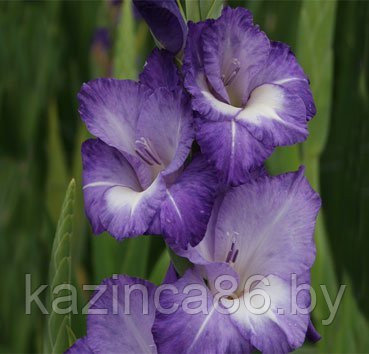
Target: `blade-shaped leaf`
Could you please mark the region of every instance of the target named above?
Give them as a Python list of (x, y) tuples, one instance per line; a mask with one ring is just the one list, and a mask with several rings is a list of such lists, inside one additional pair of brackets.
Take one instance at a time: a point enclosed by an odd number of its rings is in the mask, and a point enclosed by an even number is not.
[(124, 240), (123, 242), (119, 242), (107, 233), (103, 233), (103, 234), (93, 238), (92, 242), (95, 277), (95, 282), (99, 284), (103, 278), (110, 277), (114, 274), (125, 274), (132, 276), (143, 278), (147, 278), (148, 274), (148, 265), (151, 242), (151, 237), (146, 236), (142, 236)]
[[(335, 24), (336, 1), (324, 2), (314, 2), (306, 0), (302, 2), (297, 44), (297, 56), (304, 69), (310, 78), (313, 93), (318, 113), (309, 125), (309, 137), (302, 147), (302, 158), (305, 165), (307, 177), (315, 190), (320, 191), (320, 156), (325, 146), (328, 134), (333, 90), (333, 36)], [(329, 319), (329, 310), (323, 294), (319, 289), (319, 285), (324, 285), (331, 297), (338, 293), (338, 279), (336, 275), (330, 246), (323, 217), (322, 211), (317, 220), (315, 236), (317, 249), (316, 261), (312, 270), (312, 283), (317, 295), (317, 304), (313, 312), (317, 328), (324, 339), (317, 344), (321, 352), (332, 352), (335, 341), (334, 337), (343, 315), (338, 318), (329, 326), (322, 325), (324, 320)], [(345, 342), (350, 349), (354, 342), (353, 333), (348, 330), (345, 334)], [(347, 303), (352, 303), (350, 298)], [(351, 296), (346, 294), (346, 298)]]
[(87, 239), (86, 235), (88, 227), (87, 220), (84, 209), (84, 204), (82, 184), (82, 167), (81, 148), (82, 142), (89, 138), (90, 136), (82, 122), (80, 122), (78, 126), (78, 131), (76, 138), (73, 154), (73, 176), (75, 176), (76, 186), (76, 196), (74, 218), (73, 227), (74, 225), (74, 231), (72, 239), (72, 260), (74, 265), (79, 267), (83, 252), (86, 248)]
[(212, 19), (218, 18), (220, 16), (223, 6), (223, 0), (203, 0), (199, 1), (200, 6), (200, 10), (201, 20)]
[(366, 254), (369, 247), (369, 240), (367, 236), (369, 232), (369, 192), (369, 163), (368, 165), (369, 117), (369, 78), (367, 65), (369, 56), (369, 26), (367, 21), (369, 14), (369, 2), (338, 2), (335, 47), (336, 56), (335, 69), (335, 90), (333, 99), (332, 116), (328, 141), (321, 160), (322, 196), (325, 203), (327, 226), (335, 258), (335, 264), (341, 279), (344, 272), (350, 277), (354, 295), (359, 302), (361, 309), (369, 320), (369, 306), (367, 306), (367, 295), (369, 291), (369, 259)]
[(267, 160), (266, 164), (268, 168), (268, 170), (272, 175), (276, 175), (284, 173), (288, 171), (294, 171), (298, 170), (299, 166), (301, 165), (300, 152), (300, 148), (297, 144), (293, 146), (279, 147), (275, 149), (271, 157)]
[(136, 277), (147, 278), (148, 269), (147, 268), (150, 250), (151, 240), (151, 236), (141, 236), (134, 238), (125, 240), (125, 251), (123, 261), (121, 268), (121, 273)]
[(200, 4), (200, 0), (185, 0), (186, 16), (187, 20), (190, 21), (197, 22), (201, 20)]
[(49, 341), (48, 345), (44, 348), (44, 352), (61, 353), (69, 347), (70, 343), (70, 339), (71, 317), (70, 313), (64, 314), (58, 313), (52, 305), (60, 296), (64, 297), (70, 295), (69, 289), (65, 288), (63, 290), (54, 292), (56, 286), (64, 284), (71, 284), (71, 268), (70, 247), (72, 232), (73, 218), (75, 195), (75, 181), (71, 180), (67, 190), (60, 215), (57, 227), (52, 249), (49, 273), (49, 284), (51, 284), (49, 298), (49, 302), (50, 315), (48, 319), (48, 324), (47, 329)]
[(178, 274), (181, 276), (185, 273), (187, 269), (191, 268), (193, 266), (191, 262), (186, 258), (179, 256), (171, 249), (168, 247), (167, 249), (170, 256), (170, 258)]
[(318, 156), (322, 151), (325, 145), (328, 133), (331, 108), (331, 99), (333, 91), (333, 84), (332, 80), (333, 70), (333, 37), (335, 22), (336, 1), (312, 1), (306, 0), (302, 2), (301, 9), (300, 20), (298, 30), (296, 54), (300, 63), (310, 79), (311, 86), (317, 109), (317, 115), (309, 124), (309, 136), (307, 140), (303, 145), (303, 156)]
[(170, 257), (168, 252), (166, 248), (164, 250), (157, 261), (149, 277), (150, 281), (157, 285), (161, 284), (165, 276), (165, 275), (170, 263)]

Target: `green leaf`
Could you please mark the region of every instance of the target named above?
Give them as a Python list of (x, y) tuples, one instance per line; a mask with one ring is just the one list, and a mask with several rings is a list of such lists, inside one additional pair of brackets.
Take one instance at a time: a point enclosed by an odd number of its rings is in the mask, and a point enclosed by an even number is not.
[(182, 276), (186, 271), (188, 269), (192, 267), (192, 263), (187, 259), (183, 257), (178, 256), (177, 254), (168, 247), (168, 252), (170, 256), (170, 258), (173, 263), (174, 267), (179, 275)]
[(125, 251), (123, 261), (121, 268), (121, 273), (142, 278), (147, 278), (148, 272), (147, 268), (150, 250), (151, 242), (151, 236), (141, 236), (135, 238), (124, 240)]
[(70, 345), (71, 314), (59, 314), (55, 312), (51, 305), (62, 293), (63, 296), (70, 295), (67, 289), (54, 293), (55, 286), (63, 284), (71, 284), (71, 270), (70, 245), (72, 230), (75, 195), (75, 182), (73, 178), (69, 185), (64, 200), (57, 227), (52, 249), (49, 272), (49, 284), (51, 284), (48, 303), (50, 312), (47, 329), (49, 341), (45, 347), (43, 352), (63, 353)]
[(97, 285), (105, 278), (110, 277), (114, 274), (119, 274), (120, 272), (121, 263), (124, 258), (125, 250), (125, 242), (120, 243), (106, 232), (96, 237), (92, 236), (91, 240), (92, 244), (92, 251), (94, 270), (94, 278)]
[(186, 16), (187, 20), (190, 21), (197, 22), (201, 20), (200, 4), (200, 0), (185, 0)]
[(328, 349), (322, 348), (322, 352), (326, 351), (355, 352), (365, 352), (368, 347), (369, 329), (364, 315), (368, 316), (367, 296), (368, 288), (368, 259), (367, 255), (369, 222), (367, 217), (369, 200), (367, 191), (369, 187), (368, 149), (367, 150), (369, 104), (365, 82), (368, 76), (365, 66), (358, 63), (368, 63), (369, 47), (369, 32), (368, 21), (369, 7), (367, 2), (338, 2), (335, 40), (335, 80), (334, 103), (332, 107), (332, 118), (329, 137), (322, 158), (322, 195), (325, 206), (325, 214), (339, 281), (347, 284), (346, 293), (340, 306), (335, 322), (325, 330)]
[(165, 275), (170, 263), (170, 257), (168, 252), (166, 248), (164, 250), (159, 258), (156, 263), (150, 275), (149, 280), (154, 283), (154, 284), (159, 285), (161, 284), (165, 276)]
[(369, 306), (367, 306), (367, 295), (369, 291), (369, 259), (366, 254), (369, 247), (369, 220), (367, 216), (369, 212), (369, 174), (368, 153), (369, 127), (368, 66), (363, 63), (369, 63), (369, 26), (367, 21), (369, 14), (369, 2), (338, 2), (335, 41), (335, 87), (329, 138), (321, 160), (322, 196), (325, 205), (327, 225), (338, 274), (341, 279), (345, 272), (349, 277), (354, 288), (353, 292), (363, 313), (369, 320)]
[(135, 42), (135, 30), (132, 5), (132, 0), (123, 1), (121, 17), (119, 22), (115, 44), (114, 59), (114, 77), (125, 79), (136, 79), (137, 77)]
[(223, 0), (201, 0), (200, 2), (199, 0), (200, 6), (201, 21), (202, 20), (211, 19), (215, 19), (219, 17), (221, 13), (223, 6)]
[(151, 242), (151, 237), (147, 236), (142, 236), (129, 239), (119, 242), (113, 237), (106, 232), (101, 235), (93, 238), (92, 242), (93, 250), (93, 255), (95, 275), (95, 282), (100, 283), (103, 278), (111, 277), (114, 274), (126, 274), (132, 276), (143, 278), (147, 278), (148, 274), (148, 264)]
[(187, 23), (186, 18), (185, 12), (182, 5), (182, 1), (180, 0), (176, 0), (176, 2), (180, 11), (181, 14), (185, 21), (185, 23), (186, 21)]
[(57, 335), (52, 349), (52, 353), (55, 354), (64, 353), (65, 351), (69, 346), (69, 339), (67, 327), (68, 329), (70, 321), (71, 320), (66, 317), (64, 317), (61, 323), (59, 328), (62, 329), (57, 332)]
[(72, 346), (76, 341), (77, 340), (76, 336), (73, 331), (69, 326), (66, 327), (67, 329), (69, 341), (69, 346)]
[(268, 170), (272, 175), (276, 175), (288, 172), (289, 171), (296, 171), (299, 167), (301, 163), (300, 154), (300, 150), (298, 144), (293, 146), (277, 147), (270, 158), (266, 162)]
[(333, 73), (333, 37), (335, 22), (336, 1), (314, 1), (306, 0), (302, 2), (301, 9), (300, 20), (298, 30), (296, 54), (300, 63), (310, 79), (313, 94), (317, 110), (317, 115), (309, 124), (309, 136), (307, 140), (303, 145), (303, 156), (319, 156), (325, 145), (328, 133), (331, 108), (331, 101), (333, 89), (332, 75)]
[[(320, 156), (325, 146), (328, 134), (331, 109), (331, 102), (333, 91), (333, 35), (335, 23), (336, 1), (316, 2), (305, 0), (301, 6), (301, 11), (297, 44), (297, 56), (302, 66), (310, 78), (311, 86), (317, 109), (317, 114), (309, 125), (309, 137), (302, 147), (302, 158), (306, 168), (306, 176), (315, 190), (320, 191), (320, 169), (319, 162)], [(312, 270), (312, 285), (317, 295), (317, 304), (313, 312), (316, 326), (323, 338), (317, 345), (321, 352), (332, 352), (335, 334), (340, 323), (338, 318), (329, 326), (323, 326), (322, 321), (328, 318), (329, 312), (326, 301), (319, 286), (323, 283), (331, 297), (338, 293), (338, 280), (336, 275), (330, 246), (323, 217), (323, 211), (321, 211), (316, 224), (315, 236), (317, 251), (316, 260)], [(345, 340), (349, 348), (353, 342), (353, 333), (345, 332)]]
[(73, 225), (74, 227), (74, 231), (72, 239), (72, 257), (73, 267), (77, 267), (79, 266), (85, 250), (88, 239), (87, 235), (88, 225), (85, 213), (82, 183), (82, 164), (81, 147), (82, 143), (90, 137), (85, 126), (82, 122), (79, 122), (78, 129), (76, 136), (75, 145), (73, 153), (73, 166), (72, 170), (75, 177), (76, 185), (76, 194), (74, 218)]

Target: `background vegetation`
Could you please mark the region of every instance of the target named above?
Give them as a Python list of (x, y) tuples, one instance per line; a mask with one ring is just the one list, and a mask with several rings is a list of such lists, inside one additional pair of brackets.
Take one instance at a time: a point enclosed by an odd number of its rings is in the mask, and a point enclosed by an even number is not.
[[(159, 284), (170, 259), (160, 239), (139, 237), (119, 244), (108, 235), (92, 236), (84, 214), (81, 190), (81, 171), (80, 144), (88, 135), (78, 116), (76, 95), (82, 83), (96, 77), (105, 76), (136, 78), (154, 44), (146, 25), (133, 13), (130, 1), (0, 1), (0, 285), (0, 352), (61, 352), (86, 331), (84, 315), (43, 315), (33, 306), (31, 315), (25, 315), (25, 273), (32, 275), (32, 291), (41, 284), (55, 284), (70, 282), (78, 287), (78, 310), (86, 302), (90, 294), (82, 292), (80, 284), (98, 284), (102, 279), (115, 273), (123, 273), (148, 278)], [(336, 296), (339, 284), (348, 284), (335, 321), (329, 326), (321, 326), (321, 320), (328, 317), (328, 309), (322, 298), (322, 292), (317, 290), (318, 303), (313, 319), (324, 338), (316, 345), (306, 344), (300, 352), (349, 353), (369, 351), (368, 306), (369, 272), (369, 2), (324, 0), (278, 1), (228, 1), (233, 6), (246, 6), (254, 12), (255, 20), (272, 39), (287, 42), (293, 49), (310, 78), (318, 113), (310, 125), (310, 138), (300, 146), (278, 149), (267, 163), (272, 174), (296, 169), (302, 163), (306, 165), (308, 178), (323, 197), (323, 209), (319, 217), (316, 233), (318, 252), (312, 280), (314, 288), (326, 283), (331, 298)], [(188, 17), (194, 19), (203, 17), (200, 9), (187, 2)], [(51, 286), (41, 294), (45, 302), (53, 297)], [(63, 204), (66, 189), (73, 176), (66, 198)], [(219, 0), (202, 0), (211, 4)]]

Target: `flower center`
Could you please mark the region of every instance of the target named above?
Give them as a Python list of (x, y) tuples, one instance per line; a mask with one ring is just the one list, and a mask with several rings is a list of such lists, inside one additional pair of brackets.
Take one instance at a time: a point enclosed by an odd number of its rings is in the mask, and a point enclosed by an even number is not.
[(141, 137), (141, 138), (135, 141), (135, 151), (140, 158), (146, 163), (151, 166), (157, 165), (161, 165), (163, 164), (161, 159), (150, 142), (150, 141), (143, 137)]
[(223, 82), (226, 87), (230, 85), (234, 80), (238, 73), (240, 69), (240, 62), (237, 58), (233, 58), (225, 71), (221, 76), (221, 78)]

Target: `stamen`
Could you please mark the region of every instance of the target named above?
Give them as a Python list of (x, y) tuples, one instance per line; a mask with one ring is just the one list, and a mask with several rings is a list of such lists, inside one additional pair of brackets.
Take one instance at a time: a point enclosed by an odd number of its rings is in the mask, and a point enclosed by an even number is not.
[(227, 73), (222, 74), (221, 77), (224, 84), (226, 86), (230, 85), (234, 80), (238, 73), (240, 69), (240, 63), (238, 59), (237, 58), (233, 58), (227, 70), (226, 69)]
[(148, 149), (145, 149), (146, 153), (150, 156), (155, 163), (159, 165), (161, 164), (160, 159), (159, 157), (153, 155), (152, 151)]
[(135, 151), (140, 158), (145, 162), (151, 166), (153, 165), (153, 163), (147, 159), (142, 155), (138, 149), (135, 149)]
[(226, 259), (226, 263), (229, 263), (231, 259), (232, 255), (232, 251), (230, 250), (227, 255)]
[[(236, 239), (237, 238), (233, 237), (232, 243), (229, 251), (226, 258), (226, 263), (235, 263), (239, 253), (239, 249), (235, 249)], [(229, 232), (227, 232), (227, 236), (229, 237), (230, 236)], [(234, 232), (234, 235), (238, 235), (238, 233), (236, 232)]]
[(232, 259), (232, 263), (235, 263), (238, 255), (239, 254), (239, 250), (237, 249)]
[(151, 166), (155, 164), (160, 165), (162, 164), (162, 162), (155, 150), (147, 139), (143, 137), (141, 137), (141, 138), (135, 141), (136, 148), (135, 150), (139, 157), (145, 162)]
[(233, 258), (234, 251), (235, 241), (233, 241), (231, 245), (230, 251), (228, 253), (226, 259), (226, 263), (230, 263), (230, 262)]

